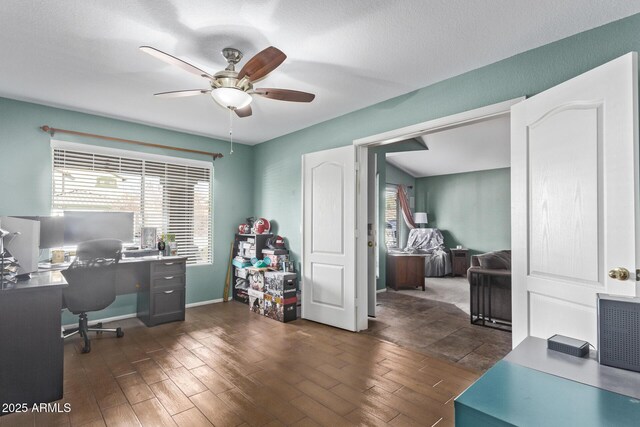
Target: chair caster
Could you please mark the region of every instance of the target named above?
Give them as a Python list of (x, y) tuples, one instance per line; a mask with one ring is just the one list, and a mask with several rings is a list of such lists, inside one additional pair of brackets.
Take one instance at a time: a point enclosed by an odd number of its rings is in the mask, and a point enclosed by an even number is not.
[(122, 338), (124, 336), (124, 332), (121, 328), (117, 328), (116, 333), (117, 338)]
[(85, 341), (85, 343), (83, 347), (81, 349), (81, 353), (85, 354), (90, 352), (91, 350), (91, 346), (89, 341)]
[[(95, 325), (95, 328), (102, 328), (103, 326), (102, 322), (100, 322)], [(102, 335), (103, 331), (96, 331), (97, 336), (98, 335)]]

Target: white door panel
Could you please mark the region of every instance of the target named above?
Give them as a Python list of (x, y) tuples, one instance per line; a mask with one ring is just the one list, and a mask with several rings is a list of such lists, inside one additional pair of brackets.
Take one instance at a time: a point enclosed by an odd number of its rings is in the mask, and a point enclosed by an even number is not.
[(355, 253), (355, 148), (350, 146), (302, 155), (303, 181), (303, 254), (302, 289), (302, 317), (307, 319), (353, 331), (356, 330)]
[[(635, 272), (637, 263), (638, 155), (637, 54), (630, 53), (513, 106), (512, 111), (512, 237), (513, 345), (517, 344), (528, 335), (546, 338), (556, 333), (562, 334), (596, 343), (596, 292), (626, 295), (636, 295)], [(606, 272), (615, 267), (626, 267), (632, 274), (629, 281), (611, 279)]]

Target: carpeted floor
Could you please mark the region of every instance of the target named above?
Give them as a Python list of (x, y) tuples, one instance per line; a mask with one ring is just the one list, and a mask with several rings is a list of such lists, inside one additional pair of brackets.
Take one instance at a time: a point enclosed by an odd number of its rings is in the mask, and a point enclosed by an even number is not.
[(376, 318), (369, 318), (369, 328), (366, 333), (402, 346), (409, 349), (456, 363), (462, 366), (482, 372), (487, 370), (511, 350), (511, 333), (504, 331), (470, 324), (468, 282), (462, 278), (427, 278), (425, 293), (420, 289), (395, 291), (390, 289), (377, 295), (378, 301)]
[(470, 307), (469, 284), (466, 278), (458, 277), (427, 277), (425, 284), (425, 292), (418, 288), (411, 290), (404, 290), (398, 291), (403, 294), (421, 298), (453, 304), (465, 313), (470, 314)]

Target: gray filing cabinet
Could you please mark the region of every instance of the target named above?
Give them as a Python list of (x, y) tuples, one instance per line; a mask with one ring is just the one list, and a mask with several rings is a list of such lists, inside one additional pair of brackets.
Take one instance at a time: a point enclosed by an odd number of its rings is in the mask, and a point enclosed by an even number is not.
[(148, 326), (153, 326), (164, 323), (185, 319), (185, 296), (186, 274), (186, 257), (168, 257), (149, 263), (149, 279), (142, 284), (138, 294), (138, 311), (137, 316)]

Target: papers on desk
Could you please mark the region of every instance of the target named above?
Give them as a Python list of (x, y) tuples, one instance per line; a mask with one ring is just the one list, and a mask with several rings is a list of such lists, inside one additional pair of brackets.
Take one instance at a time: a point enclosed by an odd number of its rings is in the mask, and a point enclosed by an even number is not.
[(5, 252), (4, 256), (0, 256), (0, 283), (3, 283), (2, 288), (4, 288), (4, 283), (8, 282), (12, 283), (16, 281), (17, 272), (19, 265), (15, 258), (11, 256), (5, 256), (8, 254)]

